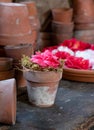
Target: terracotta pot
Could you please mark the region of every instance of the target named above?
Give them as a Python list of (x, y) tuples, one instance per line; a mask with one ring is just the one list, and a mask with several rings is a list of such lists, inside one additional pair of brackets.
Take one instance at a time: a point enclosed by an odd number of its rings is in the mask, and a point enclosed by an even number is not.
[(49, 107), (53, 105), (54, 104), (57, 91), (59, 82), (62, 76), (62, 72), (43, 72), (35, 71), (37, 72), (31, 71), (25, 71), (24, 74), (24, 76), (27, 81), (27, 89), (28, 93), (29, 101), (33, 104), (40, 107)]
[(37, 4), (33, 1), (29, 1), (31, 2), (27, 1), (29, 2), (24, 1), (26, 2), (20, 2), (26, 5), (28, 9), (30, 22), (31, 24), (32, 29), (40, 29), (40, 23), (38, 17), (38, 13), (36, 5)]
[(12, 69), (13, 65), (13, 59), (12, 58), (0, 57), (0, 72), (3, 71), (7, 71)]
[(94, 23), (77, 23), (79, 24), (75, 24), (74, 29), (77, 30), (94, 30)]
[(15, 71), (13, 70), (7, 70), (9, 71), (4, 71), (0, 72), (0, 80), (4, 80), (14, 78), (15, 74)]
[(74, 22), (77, 23), (93, 23), (94, 21), (94, 1), (92, 0), (84, 0), (86, 1), (82, 0), (72, 0), (73, 7), (74, 11)]
[(94, 36), (86, 36), (82, 37), (74, 37), (79, 40), (87, 43), (94, 44)]
[(9, 3), (7, 2), (12, 2), (12, 0), (0, 0), (0, 2), (4, 2)]
[(19, 70), (16, 70), (15, 73), (16, 84), (18, 88), (25, 87), (26, 87), (26, 81), (23, 76), (23, 72)]
[[(30, 43), (32, 42), (31, 39), (31, 29), (30, 22), (28, 18), (28, 10), (26, 6), (27, 5), (22, 4), (12, 3), (0, 3), (0, 18), (3, 20), (0, 20), (0, 27), (1, 25), (0, 34), (0, 43), (1, 45), (14, 44), (26, 43)], [(9, 11), (10, 9), (10, 13)]]
[(71, 39), (73, 35), (73, 33), (68, 33), (60, 34), (52, 33), (52, 43), (55, 45), (61, 44), (61, 42), (63, 42), (65, 40)]
[(73, 32), (74, 27), (74, 23), (73, 22), (71, 23), (65, 23), (61, 22), (63, 23), (59, 22), (52, 21), (52, 32), (60, 34), (64, 33), (68, 33)]
[(8, 57), (10, 57), (14, 59), (15, 60), (13, 61), (18, 63), (21, 59), (23, 54), (24, 55), (31, 56), (33, 53), (33, 49), (31, 44), (22, 44), (18, 45), (9, 45), (5, 46), (5, 50), (7, 58)]
[(55, 21), (61, 22), (68, 23), (72, 22), (73, 10), (72, 8), (56, 8), (52, 9), (52, 14), (54, 22)]
[(10, 124), (15, 124), (16, 118), (16, 88), (15, 79), (8, 79), (10, 80), (6, 80), (0, 81), (0, 121), (1, 123)]

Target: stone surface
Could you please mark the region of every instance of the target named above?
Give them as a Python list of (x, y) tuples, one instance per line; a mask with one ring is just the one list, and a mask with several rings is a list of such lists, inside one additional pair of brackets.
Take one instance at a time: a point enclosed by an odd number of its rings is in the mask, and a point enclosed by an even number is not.
[[(94, 84), (92, 83), (85, 83), (75, 82), (64, 80), (62, 80), (59, 86), (59, 87), (55, 103), (53, 107), (47, 108), (40, 108), (32, 106), (28, 101), (28, 99), (26, 91), (18, 96), (17, 113), (17, 118), (16, 125), (14, 126), (9, 126), (8, 125), (8, 130), (88, 130), (93, 130), (94, 127), (89, 124), (91, 127), (90, 129), (88, 128), (88, 124), (87, 122), (87, 127), (88, 129), (80, 128), (82, 129), (76, 129), (79, 125), (83, 123), (87, 120), (94, 115)], [(2, 125), (0, 126), (0, 130), (5, 130), (1, 128), (6, 127)], [(92, 122), (94, 123), (94, 118), (92, 118)]]

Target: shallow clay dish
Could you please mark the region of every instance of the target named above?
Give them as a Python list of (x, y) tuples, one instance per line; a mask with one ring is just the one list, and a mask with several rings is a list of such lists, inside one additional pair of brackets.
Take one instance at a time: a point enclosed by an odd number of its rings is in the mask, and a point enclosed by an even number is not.
[(87, 82), (94, 82), (94, 70), (81, 70), (69, 68), (65, 67), (63, 73), (63, 79), (71, 80), (74, 81)]

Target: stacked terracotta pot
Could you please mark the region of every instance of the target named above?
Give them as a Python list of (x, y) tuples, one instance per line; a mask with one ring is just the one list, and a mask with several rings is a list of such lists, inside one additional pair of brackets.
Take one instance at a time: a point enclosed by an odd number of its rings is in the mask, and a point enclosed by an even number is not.
[(72, 4), (74, 12), (74, 19), (73, 17), (75, 25), (74, 37), (78, 39), (79, 40), (81, 40), (85, 42), (94, 43), (94, 1), (92, 0), (84, 0), (86, 1), (82, 0), (72, 0)]
[(53, 31), (52, 35), (52, 39), (53, 43), (58, 44), (62, 42), (67, 39), (71, 39), (73, 35), (74, 24), (72, 20), (73, 13), (73, 9), (71, 8), (56, 8), (52, 9), (52, 14), (53, 18), (52, 23), (52, 33)]
[(15, 69), (15, 77), (17, 82), (17, 86), (19, 87), (23, 87), (26, 86), (25, 80), (24, 80), (23, 76), (23, 72), (19, 70), (22, 69), (21, 66), (20, 62), (22, 57), (22, 55), (31, 56), (33, 54), (32, 45), (30, 44), (21, 44), (19, 45), (8, 45), (4, 47), (6, 55), (8, 56), (6, 57), (10, 57), (14, 59), (13, 65)]
[[(21, 3), (0, 3), (0, 23), (0, 56), (5, 56), (13, 58), (14, 64), (14, 68), (19, 67), (21, 70), (21, 65), (19, 65), (19, 63), (21, 59), (22, 55), (24, 55), (31, 56), (34, 52), (35, 48), (35, 44), (37, 40), (37, 37), (40, 26), (39, 20), (37, 14), (38, 16), (36, 5), (34, 2), (25, 2)], [(25, 86), (25, 81), (22, 75), (22, 72), (16, 70), (16, 74), (17, 84), (19, 86)]]

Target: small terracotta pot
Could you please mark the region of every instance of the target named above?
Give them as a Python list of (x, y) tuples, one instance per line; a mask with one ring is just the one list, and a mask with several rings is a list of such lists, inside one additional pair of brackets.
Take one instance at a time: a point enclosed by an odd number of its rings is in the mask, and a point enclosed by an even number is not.
[(74, 11), (74, 22), (77, 23), (93, 23), (94, 21), (94, 1), (92, 0), (84, 0), (86, 1), (82, 0), (72, 0), (72, 4)]
[(21, 44), (19, 45), (9, 45), (5, 46), (5, 50), (7, 58), (8, 57), (10, 57), (14, 59), (14, 62), (19, 62), (21, 59), (23, 54), (24, 55), (31, 56), (33, 53), (33, 49), (31, 44)]
[(94, 30), (94, 23), (77, 23), (79, 24), (75, 24), (74, 29), (77, 30)]
[[(14, 44), (26, 43), (30, 43), (32, 42), (31, 39), (31, 29), (30, 22), (28, 18), (28, 10), (26, 6), (27, 5), (22, 4), (12, 3), (0, 3), (0, 18), (3, 20), (0, 20), (0, 27), (1, 25), (0, 34), (0, 43), (1, 45)], [(10, 9), (10, 13), (9, 11)]]
[(60, 34), (64, 33), (68, 33), (73, 32), (74, 27), (74, 23), (73, 22), (71, 23), (65, 23), (61, 22), (63, 23), (59, 22), (52, 21), (52, 32)]
[(14, 78), (15, 74), (15, 71), (13, 70), (7, 70), (9, 71), (4, 71), (0, 72), (0, 80), (4, 80)]
[(71, 8), (56, 8), (52, 9), (52, 12), (53, 20), (59, 22), (69, 23), (72, 22), (73, 13), (73, 9)]
[(11, 58), (4, 57), (0, 57), (0, 72), (3, 71), (7, 71), (12, 69), (13, 65), (13, 59)]
[(62, 34), (52, 33), (52, 41), (53, 45), (58, 45), (62, 43), (60, 42), (63, 42), (65, 40), (71, 39), (73, 35), (73, 33), (66, 33)]
[(43, 107), (49, 107), (53, 105), (54, 104), (57, 91), (59, 82), (62, 76), (62, 72), (43, 72), (35, 71), (37, 72), (31, 71), (25, 71), (24, 74), (24, 76), (27, 81), (27, 89), (29, 100), (30, 102), (36, 106)]
[(16, 88), (15, 79), (8, 79), (10, 80), (6, 80), (0, 81), (0, 122), (2, 123), (9, 124), (13, 124), (14, 126), (16, 119)]
[(26, 81), (23, 76), (23, 72), (19, 70), (15, 70), (15, 74), (16, 84), (18, 88), (25, 87), (26, 87)]

